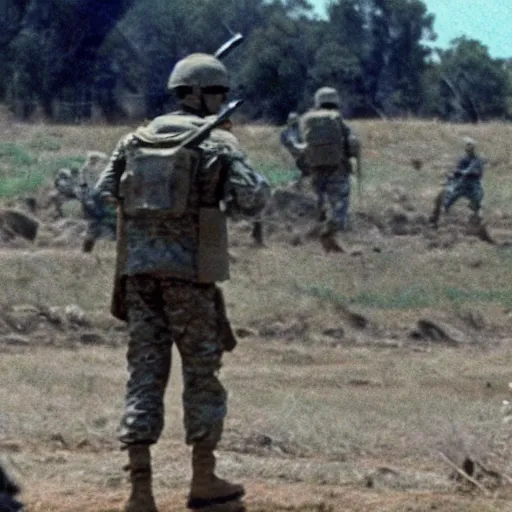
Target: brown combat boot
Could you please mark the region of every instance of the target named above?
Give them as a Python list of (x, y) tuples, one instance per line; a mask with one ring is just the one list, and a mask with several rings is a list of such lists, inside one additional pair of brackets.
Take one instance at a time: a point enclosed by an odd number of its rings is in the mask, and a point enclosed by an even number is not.
[(87, 253), (91, 253), (95, 245), (96, 240), (95, 238), (90, 236), (86, 236), (83, 242), (82, 247), (82, 252)]
[(262, 221), (253, 221), (253, 226), (251, 234), (251, 236), (256, 246), (260, 247), (264, 247), (264, 241), (263, 226)]
[(342, 253), (347, 252), (345, 248), (337, 241), (335, 236), (337, 231), (335, 225), (332, 221), (327, 221), (324, 226), (320, 235), (320, 241), (323, 248), (325, 252), (337, 252)]
[(152, 492), (151, 473), (151, 462), (149, 445), (143, 444), (135, 444), (128, 446), (129, 464), (126, 468), (130, 471), (130, 479), (132, 488), (130, 497), (124, 508), (124, 512), (158, 512)]
[(243, 511), (244, 507), (240, 499), (245, 493), (243, 486), (219, 478), (214, 474), (215, 466), (215, 462), (214, 447), (211, 442), (201, 442), (194, 445), (192, 453), (192, 465), (193, 473), (190, 492), (187, 505), (190, 509), (215, 510)]
[(443, 189), (436, 197), (434, 201), (434, 208), (432, 213), (428, 220), (432, 225), (436, 230), (439, 225), (439, 221), (442, 209), (445, 193)]

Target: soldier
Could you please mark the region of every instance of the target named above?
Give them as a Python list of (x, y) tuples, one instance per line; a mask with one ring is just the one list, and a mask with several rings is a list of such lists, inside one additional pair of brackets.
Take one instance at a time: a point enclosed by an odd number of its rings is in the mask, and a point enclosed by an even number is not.
[(465, 154), (459, 161), (455, 169), (448, 178), (443, 190), (438, 195), (435, 200), (434, 210), (429, 220), (437, 229), (442, 208), (446, 214), (455, 202), (462, 197), (469, 198), (469, 206), (473, 213), (470, 218), (471, 224), (478, 225), (481, 223), (481, 204), (484, 194), (481, 182), (483, 176), (484, 166), (484, 162), (476, 153), (476, 142), (471, 138), (467, 136), (464, 140), (465, 148)]
[(176, 345), (182, 360), (184, 424), (187, 444), (192, 446), (192, 478), (187, 507), (195, 509), (222, 506), (224, 510), (243, 510), (241, 499), (245, 488), (216, 477), (214, 451), (221, 437), (226, 410), (227, 394), (217, 376), (224, 351), (232, 350), (236, 344), (225, 310), (222, 293), (214, 282), (229, 278), (226, 224), (226, 211), (238, 210), (254, 216), (264, 208), (269, 195), (269, 186), (265, 179), (250, 167), (234, 135), (223, 129), (211, 131), (210, 137), (196, 149), (181, 149), (175, 154), (167, 146), (173, 138), (179, 141), (206, 123), (206, 117), (219, 112), (229, 90), (227, 69), (219, 60), (209, 54), (195, 53), (179, 61), (171, 73), (167, 87), (179, 100), (181, 110), (155, 119), (149, 124), (120, 140), (95, 188), (106, 202), (118, 201), (119, 233), (117, 245), (116, 278), (111, 312), (117, 317), (128, 322), (130, 336), (127, 355), (129, 376), (126, 393), (126, 408), (120, 425), (119, 440), (128, 451), (131, 489), (125, 512), (152, 512), (157, 511), (152, 493), (150, 446), (159, 440), (164, 422), (164, 393), (169, 378), (172, 344)]
[[(350, 196), (350, 180), (351, 166), (350, 159), (353, 155), (359, 158), (359, 154), (353, 154), (353, 150), (359, 148), (359, 144), (354, 143), (357, 139), (351, 132), (350, 128), (345, 124), (340, 114), (340, 100), (338, 92), (330, 87), (323, 87), (316, 91), (314, 98), (314, 108), (302, 116), (300, 120), (300, 131), (301, 137), (304, 142), (297, 145), (312, 176), (312, 184), (318, 199), (319, 219), (323, 222), (323, 226), (320, 238), (324, 250), (328, 251), (343, 252), (343, 248), (336, 241), (335, 234), (346, 227), (347, 216)], [(323, 208), (326, 200), (331, 206), (331, 215), (328, 219)]]
[(295, 112), (290, 112), (288, 116), (286, 128), (281, 132), (280, 139), (281, 144), (287, 149), (295, 160), (295, 164), (301, 173), (295, 184), (298, 190), (302, 190), (302, 187), (304, 178), (310, 175), (307, 169), (302, 152), (297, 149), (303, 141), (302, 140), (299, 125), (299, 115)]
[(53, 205), (59, 218), (63, 217), (62, 207), (65, 202), (71, 200), (76, 199), (76, 187), (78, 183), (78, 169), (74, 168), (70, 169), (66, 168), (62, 168), (58, 170), (54, 183), (55, 189), (52, 190), (49, 195), (49, 200), (47, 206)]

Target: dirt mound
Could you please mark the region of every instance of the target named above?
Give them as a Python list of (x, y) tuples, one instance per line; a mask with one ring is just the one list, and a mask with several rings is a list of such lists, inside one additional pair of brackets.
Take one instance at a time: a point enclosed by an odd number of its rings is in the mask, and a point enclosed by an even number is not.
[(0, 310), (0, 347), (1, 351), (17, 352), (31, 349), (35, 346), (46, 346), (73, 347), (81, 345), (117, 345), (123, 342), (121, 326), (113, 323), (107, 330), (104, 325), (98, 325), (94, 318), (78, 306), (73, 304), (63, 307), (56, 307), (37, 304), (29, 304), (15, 305), (3, 304)]
[(38, 239), (38, 247), (81, 247), (84, 234), (87, 228), (87, 221), (81, 219), (65, 218), (46, 224)]
[(32, 242), (36, 238), (39, 227), (39, 223), (36, 219), (21, 211), (10, 209), (4, 209), (0, 211), (0, 245), (6, 247), (16, 247), (25, 246), (23, 240)]

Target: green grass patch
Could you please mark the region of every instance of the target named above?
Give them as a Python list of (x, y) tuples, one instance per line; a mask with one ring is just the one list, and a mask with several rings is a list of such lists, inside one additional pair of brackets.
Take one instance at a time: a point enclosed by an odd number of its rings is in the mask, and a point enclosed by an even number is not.
[(288, 169), (283, 169), (273, 162), (257, 162), (255, 169), (259, 172), (263, 174), (269, 181), (272, 186), (279, 186), (289, 182), (295, 180), (299, 177), (300, 173), (298, 170)]
[(34, 156), (26, 151), (22, 146), (12, 143), (0, 143), (0, 161), (2, 164), (2, 170), (7, 167), (12, 167), (12, 168), (28, 166), (35, 164), (37, 160)]
[(413, 285), (385, 292), (375, 292), (366, 290), (350, 296), (342, 294), (325, 285), (304, 285), (296, 282), (293, 287), (299, 292), (339, 306), (345, 306), (350, 304), (377, 309), (416, 309), (453, 304), (461, 305), (467, 303), (496, 303), (506, 307), (512, 307), (512, 289), (463, 289), (452, 287), (433, 287), (429, 289), (419, 285)]
[[(0, 143), (0, 197), (8, 198), (35, 192), (40, 187), (52, 180), (57, 170), (63, 167), (80, 167), (86, 159), (78, 156), (41, 158), (42, 146), (36, 147), (30, 143), (26, 146), (10, 143)], [(46, 146), (44, 151), (48, 150), (49, 138), (41, 138)]]
[(39, 133), (40, 134), (35, 134), (28, 144), (28, 147), (32, 150), (39, 152), (47, 151), (52, 152), (58, 151), (61, 149), (62, 145), (58, 139)]

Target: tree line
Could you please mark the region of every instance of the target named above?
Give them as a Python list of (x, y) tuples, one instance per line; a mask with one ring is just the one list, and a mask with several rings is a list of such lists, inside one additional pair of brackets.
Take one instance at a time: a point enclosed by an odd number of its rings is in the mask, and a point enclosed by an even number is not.
[(235, 95), (246, 99), (244, 114), (247, 119), (282, 123), (291, 110), (303, 111), (310, 106), (312, 93), (320, 86), (329, 85), (338, 88), (343, 99), (344, 113), (349, 118), (410, 116), (469, 122), (512, 118), (512, 59), (493, 59), (482, 42), (464, 37), (455, 39), (447, 49), (435, 48), (435, 18), (421, 0), (331, 0), (325, 18), (317, 17), (306, 0), (110, 0), (2, 0), (0, 6), (0, 46), (0, 100), (21, 117), (29, 118), (37, 108), (48, 118), (57, 120), (86, 119), (98, 112), (108, 121), (122, 120), (129, 116), (152, 117), (171, 107), (166, 88), (167, 77), (175, 62), (191, 52), (214, 52), (233, 32), (241, 32), (247, 40), (226, 59)]

